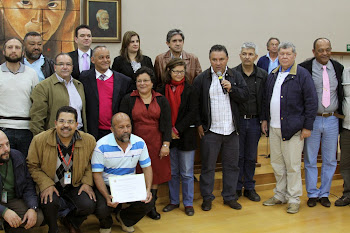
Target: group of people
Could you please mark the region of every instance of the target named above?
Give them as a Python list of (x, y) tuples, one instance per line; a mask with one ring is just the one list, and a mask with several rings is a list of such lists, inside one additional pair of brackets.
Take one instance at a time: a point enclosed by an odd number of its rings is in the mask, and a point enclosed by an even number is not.
[[(350, 97), (350, 69), (345, 70), (341, 64), (331, 59), (331, 42), (325, 38), (316, 39), (313, 46), (314, 58), (299, 65), (295, 64), (296, 48), (291, 42), (280, 42), (278, 38), (271, 37), (267, 43), (268, 54), (254, 64), (258, 57), (256, 45), (250, 41), (242, 44), (240, 54), (241, 64), (232, 69), (227, 66), (229, 58), (227, 49), (222, 45), (213, 45), (209, 51), (210, 67), (203, 72), (196, 56), (183, 50), (185, 36), (180, 29), (170, 30), (165, 38), (169, 51), (157, 56), (153, 67), (151, 58), (142, 54), (140, 47), (140, 36), (131, 30), (124, 34), (119, 56), (114, 59), (111, 70), (110, 52), (106, 46), (100, 45), (91, 50), (92, 36), (88, 25), (80, 25), (75, 30), (76, 50), (69, 53), (60, 53), (52, 60), (42, 55), (42, 38), (38, 32), (30, 32), (25, 35), (23, 42), (16, 38), (5, 40), (3, 51), (6, 61), (0, 68), (0, 178), (2, 182), (0, 212), (3, 218), (6, 232), (23, 232), (31, 227), (48, 224), (50, 233), (59, 232), (57, 219), (71, 232), (80, 232), (80, 226), (89, 214), (95, 214), (100, 221), (100, 233), (110, 233), (113, 222), (112, 213), (125, 232), (134, 232), (133, 226), (146, 215), (155, 220), (161, 219), (161, 215), (156, 209), (157, 192), (159, 184), (169, 182), (169, 203), (163, 208), (163, 212), (168, 212), (180, 207), (180, 183), (182, 187), (182, 200), (186, 216), (193, 216), (194, 176), (194, 158), (199, 134), (201, 161), (200, 191), (203, 198), (202, 211), (209, 211), (212, 207), (215, 170), (218, 156), (221, 151), (223, 182), (223, 204), (238, 210), (242, 208), (238, 200), (242, 195), (258, 203), (261, 199), (255, 189), (254, 175), (258, 144), (262, 132), (270, 137), (271, 163), (276, 179), (275, 195), (262, 204), (267, 206), (288, 203), (287, 213), (298, 213), (302, 194), (301, 161), (303, 148), (304, 154), (308, 206), (313, 207), (319, 202), (329, 208), (331, 204), (328, 198), (333, 175), (337, 164), (336, 155), (338, 135), (341, 128), (341, 173), (344, 179), (344, 195), (335, 202), (336, 206), (350, 205), (350, 145), (350, 107), (347, 102)], [(144, 173), (147, 195), (145, 200), (125, 204), (114, 202), (110, 192), (109, 176)], [(321, 186), (317, 189), (317, 159), (320, 143), (322, 157)]]

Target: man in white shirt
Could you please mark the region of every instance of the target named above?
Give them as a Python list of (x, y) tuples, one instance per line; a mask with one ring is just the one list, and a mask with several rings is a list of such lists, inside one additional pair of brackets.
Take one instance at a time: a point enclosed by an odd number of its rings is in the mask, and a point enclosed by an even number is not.
[(93, 69), (94, 65), (91, 61), (91, 57), (92, 49), (91, 51), (92, 36), (91, 31), (89, 26), (87, 25), (82, 24), (75, 29), (75, 36), (74, 40), (77, 45), (77, 49), (68, 53), (71, 57), (73, 61), (73, 70), (72, 74), (73, 78), (79, 80), (79, 77), (81, 72), (86, 70)]
[(276, 181), (275, 195), (262, 204), (268, 206), (285, 203), (289, 202), (287, 212), (293, 214), (299, 212), (300, 200), (302, 193), (301, 168), (301, 156), (304, 144), (304, 139), (310, 136), (317, 109), (317, 96), (315, 87), (311, 76), (307, 70), (295, 63), (296, 53), (295, 46), (289, 42), (285, 42), (280, 44), (278, 51), (278, 58), (281, 65), (271, 72), (266, 81), (265, 89), (262, 107), (262, 130), (266, 135), (268, 131), (268, 121), (270, 125), (269, 134), (270, 138), (271, 164), (273, 168)]
[(29, 111), (31, 106), (30, 95), (32, 91), (39, 81), (37, 74), (34, 69), (24, 65), (20, 62), (23, 58), (23, 54), (24, 54), (22, 42), (17, 38), (11, 38), (6, 40), (3, 46), (3, 54), (6, 60), (6, 62), (1, 65), (0, 70), (0, 127), (5, 133), (11, 143), (13, 149), (17, 149), (27, 156), (29, 146), (33, 136), (29, 129)]
[(249, 96), (248, 88), (241, 74), (235, 70), (227, 68), (228, 57), (228, 53), (225, 47), (221, 45), (215, 45), (210, 49), (209, 56), (211, 67), (197, 76), (194, 81), (194, 89), (198, 91), (198, 103), (199, 109), (197, 119), (198, 132), (201, 139), (201, 160), (202, 164), (200, 180), (200, 184), (201, 194), (203, 198), (202, 210), (207, 211), (211, 210), (212, 202), (215, 197), (212, 193), (214, 186), (214, 180), (217, 157), (221, 149), (223, 172), (223, 188), (222, 195), (224, 200), (224, 204), (229, 206), (234, 209), (242, 209), (241, 205), (237, 202), (236, 187), (238, 181), (239, 171), (238, 163), (239, 157), (239, 108), (238, 104), (248, 100)]

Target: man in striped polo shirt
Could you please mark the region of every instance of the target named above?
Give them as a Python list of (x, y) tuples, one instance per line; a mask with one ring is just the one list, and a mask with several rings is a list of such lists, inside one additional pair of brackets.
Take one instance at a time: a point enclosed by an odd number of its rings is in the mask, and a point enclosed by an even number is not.
[[(117, 113), (112, 118), (111, 133), (103, 137), (98, 141), (92, 157), (92, 168), (94, 181), (97, 188), (96, 192), (97, 202), (96, 215), (100, 222), (100, 233), (110, 233), (113, 221), (110, 213), (119, 211), (116, 217), (123, 230), (127, 232), (134, 232), (133, 226), (140, 220), (150, 211), (152, 207), (149, 203), (152, 199), (152, 195), (150, 191), (152, 183), (152, 173), (151, 162), (146, 145), (143, 139), (135, 135), (131, 134), (132, 128), (129, 116), (123, 113)], [(116, 202), (112, 202), (112, 197), (110, 193), (109, 182), (108, 178), (111, 176), (131, 174), (135, 173), (137, 163), (139, 163), (143, 171), (145, 177), (147, 193), (147, 198), (143, 201), (128, 203), (130, 206), (124, 209)]]

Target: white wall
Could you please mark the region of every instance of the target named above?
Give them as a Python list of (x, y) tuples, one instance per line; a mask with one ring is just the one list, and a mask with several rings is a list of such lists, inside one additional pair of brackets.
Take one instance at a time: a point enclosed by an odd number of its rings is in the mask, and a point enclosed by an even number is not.
[[(325, 0), (247, 0), (243, 1), (231, 0), (135, 0), (122, 0), (122, 35), (129, 30), (137, 31), (141, 38), (141, 48), (144, 54), (150, 56), (153, 62), (157, 54), (164, 52), (168, 49), (165, 43), (167, 33), (170, 29), (177, 28), (181, 29), (185, 35), (185, 42), (184, 49), (198, 56), (203, 69), (209, 68), (208, 51), (213, 44), (223, 44), (228, 48), (230, 58), (228, 66), (233, 67), (240, 63), (238, 55), (240, 46), (243, 42), (250, 41), (257, 43), (259, 56), (266, 54), (266, 42), (269, 37), (276, 36), (282, 41), (291, 41), (296, 45), (298, 63), (312, 56), (312, 42), (319, 37), (328, 37), (332, 43), (333, 51), (346, 51), (346, 43), (350, 44), (350, 29), (348, 25), (350, 16), (349, 12), (350, 0), (337, 0), (333, 1)], [(105, 43), (110, 49), (112, 58), (119, 55), (120, 43)]]

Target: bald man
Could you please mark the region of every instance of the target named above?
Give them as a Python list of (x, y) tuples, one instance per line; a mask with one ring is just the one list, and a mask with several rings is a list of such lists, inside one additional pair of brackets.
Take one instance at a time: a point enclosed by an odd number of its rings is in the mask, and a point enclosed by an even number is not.
[[(2, 196), (0, 204), (0, 213), (4, 220), (4, 227), (7, 232), (27, 232), (28, 229), (34, 226), (40, 226), (43, 221), (43, 216), (42, 212), (38, 210), (38, 199), (35, 190), (35, 185), (28, 171), (24, 156), (20, 151), (13, 149), (11, 151), (9, 141), (5, 133), (0, 130), (0, 181), (2, 185), (0, 185), (0, 192)], [(17, 172), (13, 172), (15, 168)], [(21, 228), (15, 230), (13, 228)]]
[[(133, 226), (147, 214), (153, 206), (149, 204), (153, 196), (150, 191), (152, 183), (152, 173), (151, 162), (146, 145), (143, 139), (135, 135), (131, 134), (132, 130), (131, 122), (129, 116), (124, 113), (117, 113), (112, 118), (111, 133), (103, 137), (98, 141), (92, 157), (92, 169), (94, 181), (97, 188), (96, 192), (97, 202), (96, 215), (100, 222), (100, 233), (110, 233), (113, 222), (111, 215), (115, 210), (119, 211), (116, 218), (125, 232), (134, 232)], [(108, 178), (112, 176), (119, 175), (135, 174), (136, 166), (139, 162), (145, 176), (147, 195), (146, 200), (129, 203), (131, 205), (125, 209), (121, 209), (121, 204), (112, 201), (112, 197), (110, 193), (109, 182)], [(106, 155), (108, 152), (108, 160)]]

